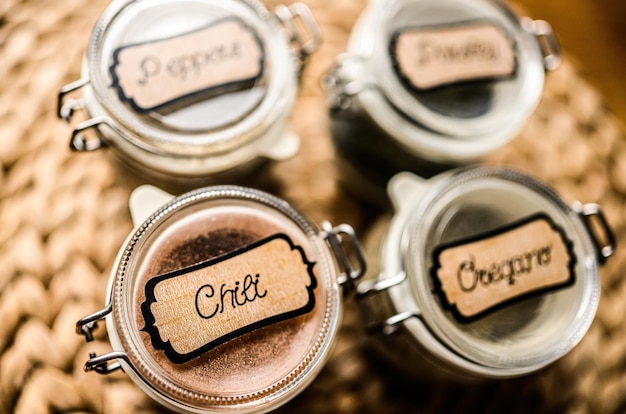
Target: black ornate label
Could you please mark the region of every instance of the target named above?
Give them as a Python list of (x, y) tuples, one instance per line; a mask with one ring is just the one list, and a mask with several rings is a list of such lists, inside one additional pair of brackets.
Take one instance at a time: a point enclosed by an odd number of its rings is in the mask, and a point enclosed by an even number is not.
[(143, 113), (190, 100), (197, 100), (229, 91), (249, 88), (262, 76), (264, 61), (263, 47), (255, 32), (238, 18), (229, 17), (217, 21), (206, 27), (174, 37), (147, 42), (123, 46), (115, 50), (110, 71), (113, 81), (113, 87), (117, 89), (121, 101), (129, 103), (137, 112)]
[(537, 214), (487, 234), (438, 247), (433, 252), (433, 267), (431, 273), (435, 286), (435, 293), (440, 296), (445, 307), (451, 310), (457, 319), (462, 322), (471, 322), (511, 302), (519, 299), (572, 285), (575, 281), (575, 267), (577, 259), (573, 250), (573, 243), (567, 239), (565, 232), (546, 214)]
[(227, 254), (187, 268), (154, 277), (145, 286), (146, 301), (140, 306), (145, 323), (143, 330), (147, 332), (155, 349), (164, 351), (166, 356), (174, 363), (183, 363), (231, 339), (260, 328), (310, 312), (315, 306), (314, 290), (317, 284), (313, 271), (314, 262), (308, 260), (302, 247), (294, 244), (287, 235), (279, 233)]
[(456, 24), (403, 29), (393, 34), (390, 46), (390, 52), (394, 66), (400, 77), (412, 88), (419, 90), (426, 90), (458, 82), (471, 81), (492, 78), (503, 78), (512, 76), (516, 70), (516, 59), (514, 46), (503, 29), (493, 22), (483, 21), (473, 21)]

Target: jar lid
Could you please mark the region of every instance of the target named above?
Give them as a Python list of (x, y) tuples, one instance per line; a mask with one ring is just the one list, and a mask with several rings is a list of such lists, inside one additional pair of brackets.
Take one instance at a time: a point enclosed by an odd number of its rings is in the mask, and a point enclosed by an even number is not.
[[(598, 252), (595, 235), (591, 234), (585, 218), (568, 206), (546, 185), (522, 173), (503, 168), (475, 167), (440, 176), (428, 182), (406, 173), (394, 177), (389, 189), (399, 203), (400, 217), (394, 228), (400, 229), (386, 255), (396, 246), (407, 279), (403, 289), (390, 289), (390, 294), (400, 313), (411, 309), (418, 313), (428, 332), (453, 352), (451, 358), (463, 357), (487, 376), (511, 376), (531, 372), (563, 356), (581, 340), (593, 320), (599, 299)], [(416, 325), (408, 327), (418, 339), (425, 331)]]
[(119, 0), (113, 2), (102, 15), (93, 30), (86, 56), (86, 67), (93, 91), (87, 106), (93, 113), (100, 110), (112, 119), (119, 129), (131, 131), (123, 137), (137, 146), (156, 152), (175, 154), (196, 154), (201, 147), (205, 151), (222, 152), (248, 141), (270, 127), (290, 106), (295, 96), (297, 77), (295, 59), (279, 22), (256, 0)]
[[(358, 94), (359, 101), (370, 115), (408, 149), (430, 154), (432, 158), (457, 158), (480, 155), (492, 148), (496, 148), (514, 137), (535, 108), (542, 92), (548, 53), (555, 68), (559, 53), (551, 29), (542, 35), (551, 46), (551, 50), (545, 51), (538, 40), (537, 22), (516, 17), (502, 2), (490, 0), (465, 1), (457, 0), (428, 1), (424, 0), (397, 0), (386, 2), (372, 2), (358, 21), (350, 40), (346, 60), (357, 61), (353, 75), (364, 90)], [(459, 149), (446, 148), (451, 154), (438, 155), (442, 148), (455, 146)], [(550, 25), (541, 21), (542, 27)]]
[[(272, 410), (292, 397), (313, 379), (327, 356), (338, 327), (339, 305), (338, 271), (322, 233), (284, 201), (262, 192), (241, 187), (226, 186), (201, 189), (171, 200), (140, 225), (122, 249), (111, 279), (111, 317), (106, 320), (113, 349), (126, 355), (117, 357), (135, 382), (158, 401), (171, 408), (203, 412), (228, 411), (255, 412)], [(154, 188), (142, 187), (139, 194), (143, 199), (158, 196)], [(144, 208), (135, 202), (134, 213), (141, 215)]]

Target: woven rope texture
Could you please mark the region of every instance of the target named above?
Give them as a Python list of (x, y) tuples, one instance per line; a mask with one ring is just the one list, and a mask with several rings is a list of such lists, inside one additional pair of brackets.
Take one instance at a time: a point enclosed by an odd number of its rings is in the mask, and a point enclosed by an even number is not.
[[(107, 4), (106, 0), (1, 0), (0, 5), (0, 257), (0, 413), (34, 414), (55, 412), (126, 413), (162, 411), (121, 372), (105, 377), (82, 371), (89, 352), (101, 354), (110, 350), (103, 327), (97, 331), (96, 341), (87, 345), (73, 330), (78, 319), (103, 307), (108, 273), (118, 249), (131, 227), (127, 204), (130, 188), (119, 178), (105, 153), (75, 154), (68, 149), (69, 127), (55, 117), (56, 95), (61, 86), (80, 77), (81, 59), (94, 23)], [(620, 249), (602, 270), (602, 299), (596, 319), (583, 341), (566, 357), (534, 376), (508, 381), (463, 386), (410, 380), (383, 364), (364, 346), (365, 334), (353, 301), (349, 299), (338, 343), (321, 375), (281, 412), (531, 412), (606, 413), (626, 411), (626, 257)], [(491, 157), (489, 161), (526, 169), (554, 186), (567, 201), (598, 202), (604, 209), (621, 245), (625, 246), (626, 142), (622, 128), (605, 107), (599, 94), (585, 81), (571, 61), (567, 59), (561, 68), (549, 75), (542, 102), (517, 140)], [(380, 213), (347, 193), (339, 184), (327, 126), (327, 117), (319, 81), (345, 47), (348, 35), (365, 1), (307, 0), (324, 32), (325, 43), (309, 62), (291, 124), (304, 142), (296, 158), (271, 166), (276, 192), (318, 222), (324, 219), (351, 224), (363, 235)]]

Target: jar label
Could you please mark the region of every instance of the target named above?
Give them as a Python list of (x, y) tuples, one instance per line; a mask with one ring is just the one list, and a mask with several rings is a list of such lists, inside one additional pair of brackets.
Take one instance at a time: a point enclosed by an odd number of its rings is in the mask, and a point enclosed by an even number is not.
[(460, 322), (470, 322), (514, 301), (533, 295), (540, 294), (572, 285), (575, 281), (575, 269), (576, 259), (572, 242), (568, 240), (563, 230), (544, 214), (538, 214), (506, 227), (470, 240), (465, 240), (436, 248), (433, 254), (434, 263), (432, 274), (435, 284), (435, 292), (440, 295), (445, 308), (449, 308)]
[(398, 31), (392, 38), (390, 48), (393, 64), (400, 77), (414, 89), (425, 90), (458, 82), (510, 77), (516, 72), (516, 59), (514, 47), (503, 29), (494, 23), (483, 21), (475, 21), (461, 24), (431, 27), (409, 28)]
[(142, 43), (123, 46), (114, 51), (113, 60), (110, 70), (113, 80), (113, 87), (117, 89), (120, 100), (128, 103), (138, 112), (143, 113), (171, 105), (182, 105), (206, 99), (227, 92), (241, 90), (252, 87), (262, 75), (264, 62), (263, 48), (255, 32), (242, 21), (232, 16), (215, 22), (208, 26), (179, 36)]
[(155, 349), (164, 351), (165, 355), (174, 363), (186, 362), (229, 340), (254, 330), (311, 312), (315, 305), (314, 290), (317, 284), (313, 271), (314, 262), (308, 260), (302, 247), (294, 244), (287, 235), (279, 233), (227, 254), (193, 266), (152, 278), (145, 286), (146, 299), (140, 307), (146, 325), (142, 330), (147, 332)]

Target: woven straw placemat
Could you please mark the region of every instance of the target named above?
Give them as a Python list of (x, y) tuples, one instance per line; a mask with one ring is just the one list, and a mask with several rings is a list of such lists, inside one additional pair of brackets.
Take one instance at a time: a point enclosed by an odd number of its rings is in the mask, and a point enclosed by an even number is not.
[[(0, 233), (0, 413), (94, 412), (123, 413), (162, 411), (121, 372), (105, 377), (82, 371), (89, 352), (103, 353), (110, 349), (103, 328), (94, 343), (87, 344), (73, 332), (76, 320), (103, 307), (108, 273), (116, 251), (131, 228), (127, 202), (130, 189), (117, 176), (104, 153), (74, 154), (68, 148), (69, 128), (55, 117), (56, 93), (62, 85), (79, 78), (80, 63), (93, 23), (108, 4), (105, 0), (67, 0), (60, 2), (37, 0), (1, 0), (0, 5)], [(620, 249), (602, 270), (602, 297), (596, 320), (582, 342), (566, 357), (536, 375), (509, 381), (471, 385), (444, 384), (411, 380), (384, 365), (364, 345), (365, 335), (352, 299), (348, 301), (339, 341), (324, 371), (302, 394), (283, 408), (283, 412), (605, 412), (626, 412), (626, 283), (622, 274), (626, 268), (626, 257)], [(513, 143), (491, 157), (491, 161), (522, 168), (555, 186), (566, 200), (601, 203), (618, 236), (618, 242), (625, 246), (626, 142), (622, 129), (605, 107), (599, 94), (585, 81), (568, 58), (559, 70), (549, 75), (541, 104), (522, 133)], [(326, 40), (304, 71), (302, 90), (292, 118), (292, 127), (303, 139), (301, 151), (294, 159), (271, 166), (277, 193), (318, 222), (324, 219), (351, 224), (362, 234), (380, 213), (344, 191), (338, 181), (319, 78), (329, 69), (335, 56), (344, 51), (349, 32), (365, 1), (308, 0), (323, 30)]]

